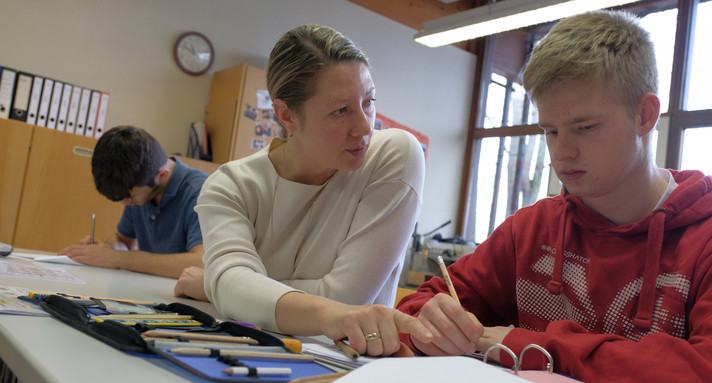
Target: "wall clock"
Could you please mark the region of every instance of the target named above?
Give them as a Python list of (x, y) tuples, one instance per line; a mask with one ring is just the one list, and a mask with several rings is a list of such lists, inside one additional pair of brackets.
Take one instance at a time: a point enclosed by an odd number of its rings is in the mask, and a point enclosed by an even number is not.
[(176, 41), (174, 47), (174, 58), (179, 68), (187, 74), (196, 76), (207, 72), (211, 67), (214, 60), (214, 49), (209, 39), (204, 35), (198, 32), (193, 31), (182, 34)]

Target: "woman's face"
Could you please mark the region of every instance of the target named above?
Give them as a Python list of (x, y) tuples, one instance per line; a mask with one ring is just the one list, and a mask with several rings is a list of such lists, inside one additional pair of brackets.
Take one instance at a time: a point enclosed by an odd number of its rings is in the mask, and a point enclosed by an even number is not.
[(317, 174), (333, 173), (334, 170), (355, 170), (362, 166), (370, 141), (375, 118), (375, 88), (368, 67), (362, 62), (348, 62), (329, 65), (315, 78), (315, 91), (313, 96), (305, 101), (301, 109), (296, 114), (295, 123), (289, 131), (293, 136), (288, 139), (297, 145), (302, 169)]

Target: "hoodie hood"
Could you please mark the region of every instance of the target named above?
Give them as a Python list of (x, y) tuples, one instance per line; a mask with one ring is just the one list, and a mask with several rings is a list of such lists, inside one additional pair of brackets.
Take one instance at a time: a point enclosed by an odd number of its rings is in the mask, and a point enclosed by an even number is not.
[[(606, 231), (614, 235), (634, 235), (647, 232), (647, 242), (642, 286), (635, 318), (632, 323), (641, 330), (650, 330), (656, 295), (656, 286), (662, 247), (666, 231), (691, 225), (712, 216), (712, 176), (706, 176), (698, 171), (680, 171), (670, 170), (678, 186), (663, 204), (638, 222), (617, 226), (584, 205), (580, 197), (574, 196), (562, 191), (564, 211), (559, 222), (559, 229), (556, 244), (558, 249), (562, 250), (572, 224), (598, 231)], [(556, 251), (552, 276), (547, 286), (548, 292), (558, 295), (563, 291), (563, 276), (564, 260), (563, 251)]]

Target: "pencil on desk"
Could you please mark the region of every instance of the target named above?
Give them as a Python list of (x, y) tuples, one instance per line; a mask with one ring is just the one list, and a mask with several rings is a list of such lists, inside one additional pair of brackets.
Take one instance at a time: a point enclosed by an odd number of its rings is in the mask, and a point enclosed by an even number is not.
[(142, 336), (152, 337), (175, 338), (179, 338), (191, 340), (198, 340), (234, 343), (257, 344), (260, 343), (254, 339), (247, 337), (232, 336), (226, 335), (206, 334), (202, 333), (180, 332), (153, 330), (148, 330), (143, 333)]
[(334, 344), (348, 357), (355, 361), (360, 357), (360, 354), (354, 349), (349, 345), (347, 344), (342, 340), (333, 340)]
[(442, 273), (448, 288), (451, 296), (454, 298), (458, 305), (461, 305), (453, 284), (446, 267), (443, 259), (442, 256), (438, 256), (438, 262)]
[(349, 373), (351, 371), (341, 371), (343, 372), (338, 372), (320, 375), (298, 378), (289, 381), (289, 383), (328, 383), (332, 382), (341, 377)]

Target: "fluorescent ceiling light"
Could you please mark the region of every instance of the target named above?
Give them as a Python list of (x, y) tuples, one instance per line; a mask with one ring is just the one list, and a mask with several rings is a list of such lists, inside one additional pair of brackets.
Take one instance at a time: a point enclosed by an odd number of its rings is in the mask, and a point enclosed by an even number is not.
[(415, 35), (415, 41), (430, 47), (437, 47), (506, 31), (558, 20), (569, 16), (593, 10), (613, 7), (637, 1), (637, 0), (502, 0), (489, 4), (423, 23), (423, 28), (421, 32)]

